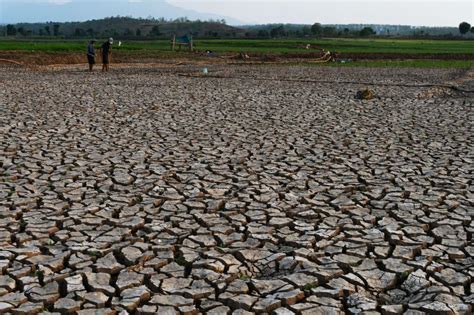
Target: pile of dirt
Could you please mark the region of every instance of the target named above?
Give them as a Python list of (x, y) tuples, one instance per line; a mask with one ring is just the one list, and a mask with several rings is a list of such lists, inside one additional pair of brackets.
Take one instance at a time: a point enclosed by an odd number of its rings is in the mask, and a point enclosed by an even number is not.
[[(210, 58), (206, 56), (191, 53), (167, 54), (159, 53), (151, 51), (136, 52), (122, 51), (115, 51), (112, 56), (111, 63), (152, 63), (161, 62), (165, 60), (171, 62), (189, 62), (198, 63), (202, 61), (215, 64), (228, 62), (231, 60), (243, 61), (247, 63), (253, 63), (294, 62), (302, 62), (324, 58), (325, 54), (321, 52), (312, 51), (291, 53), (273, 53), (255, 52), (249, 53), (243, 52), (227, 56), (221, 55), (217, 58)], [(23, 64), (32, 66), (37, 65), (74, 64), (87, 64), (86, 53), (68, 52), (31, 52), (9, 51), (0, 51), (0, 59), (9, 59)], [(414, 59), (419, 60), (424, 59), (435, 60), (474, 60), (474, 54), (405, 54), (383, 53), (337, 53), (331, 52), (330, 60), (410, 60)], [(102, 59), (98, 56), (95, 61), (100, 64)]]
[(375, 98), (375, 92), (369, 89), (365, 89), (365, 90), (358, 91), (356, 95), (356, 98), (360, 100), (370, 100), (374, 98)]
[(21, 63), (25, 65), (41, 65), (64, 64), (72, 64), (87, 63), (86, 54), (70, 53), (64, 52), (60, 53), (30, 52), (4, 51), (0, 53), (0, 58), (12, 60)]

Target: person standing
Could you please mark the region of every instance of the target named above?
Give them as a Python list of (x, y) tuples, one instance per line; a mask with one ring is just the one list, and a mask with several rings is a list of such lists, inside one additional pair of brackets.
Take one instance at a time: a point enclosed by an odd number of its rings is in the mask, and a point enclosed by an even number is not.
[(102, 72), (105, 72), (109, 70), (110, 59), (112, 50), (113, 38), (109, 38), (109, 40), (103, 43), (101, 47), (102, 61), (103, 65), (102, 68)]
[(93, 67), (95, 63), (95, 52), (94, 43), (97, 41), (93, 39), (91, 40), (90, 40), (88, 45), (87, 48), (87, 57), (89, 66), (89, 70), (90, 72), (93, 71)]

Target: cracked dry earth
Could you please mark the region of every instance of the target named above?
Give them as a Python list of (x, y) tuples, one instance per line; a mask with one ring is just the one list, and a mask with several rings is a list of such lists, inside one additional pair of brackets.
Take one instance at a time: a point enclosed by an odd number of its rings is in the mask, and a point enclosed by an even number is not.
[(471, 314), (474, 300), (473, 279), (473, 162), (474, 156), (473, 97), (427, 87), (372, 86), (379, 98), (369, 101), (355, 101), (354, 94), (367, 85), (284, 81), (288, 79), (333, 80), (404, 84), (439, 83), (455, 80), (466, 73), (456, 70), (427, 70), (297, 67), (211, 67), (209, 72), (233, 78), (198, 78), (177, 76), (198, 69), (122, 67), (104, 75), (70, 67), (53, 71), (36, 72), (0, 67), (0, 313), (155, 314)]

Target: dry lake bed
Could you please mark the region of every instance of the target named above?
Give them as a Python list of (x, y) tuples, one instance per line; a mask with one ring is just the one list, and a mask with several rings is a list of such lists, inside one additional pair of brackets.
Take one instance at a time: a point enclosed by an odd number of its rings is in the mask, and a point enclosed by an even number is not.
[[(473, 74), (462, 70), (356, 68), (285, 66), (211, 66), (206, 77), (199, 66), (113, 66), (109, 74), (87, 72), (76, 66), (34, 71), (2, 66), (0, 74), (0, 313), (29, 314), (50, 312), (80, 314), (414, 314), (471, 314), (474, 301), (473, 231), (474, 199), (474, 113)], [(368, 87), (377, 94), (374, 100), (355, 100), (355, 92)], [(446, 85), (460, 86), (464, 92), (450, 88)]]

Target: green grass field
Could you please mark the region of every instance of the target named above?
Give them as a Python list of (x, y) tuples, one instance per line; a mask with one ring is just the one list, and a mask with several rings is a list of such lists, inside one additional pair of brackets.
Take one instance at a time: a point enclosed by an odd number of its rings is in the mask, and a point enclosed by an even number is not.
[(235, 41), (219, 40), (209, 41), (203, 40), (197, 44), (216, 51), (236, 51), (259, 52), (283, 52), (281, 53), (304, 52), (308, 50), (300, 48), (307, 44), (317, 46), (332, 51), (340, 53), (390, 53), (413, 54), (444, 54), (448, 53), (457, 54), (474, 54), (474, 41), (449, 41), (419, 40), (397, 40), (375, 39), (324, 39), (320, 40), (233, 40)]
[[(358, 39), (327, 39), (313, 40), (293, 39), (271, 40), (251, 40), (240, 39), (236, 40), (195, 40), (196, 49), (203, 50), (211, 50), (217, 52), (241, 52), (284, 53), (309, 52), (301, 47), (309, 44), (340, 53), (385, 53), (408, 54), (465, 54), (474, 55), (474, 41), (434, 40)], [(87, 40), (24, 40), (0, 39), (0, 51), (7, 50), (57, 52), (80, 52), (85, 50)], [(165, 51), (170, 49), (170, 40), (140, 41), (128, 41), (124, 40), (121, 47), (114, 48), (126, 51), (147, 50), (161, 50)]]
[[(210, 50), (221, 54), (241, 52), (269, 54), (305, 54), (319, 51), (312, 49), (308, 50), (303, 48), (308, 44), (341, 54), (395, 54), (399, 60), (376, 60), (351, 62), (343, 64), (339, 63), (330, 65), (353, 66), (401, 67), (446, 67), (467, 68), (474, 67), (474, 41), (464, 40), (411, 40), (389, 39), (302, 39), (262, 40), (231, 39), (227, 40), (196, 40), (195, 45), (197, 50), (203, 51)], [(0, 39), (0, 52), (19, 51), (29, 53), (39, 52), (50, 53), (62, 53), (66, 52), (81, 53), (86, 50), (87, 40), (29, 39)], [(131, 41), (123, 40), (121, 46), (115, 45), (113, 50), (123, 52), (139, 58), (145, 56), (152, 56), (162, 58), (177, 56), (170, 52), (170, 40)], [(417, 55), (429, 56), (428, 59), (416, 60)], [(445, 58), (450, 55), (457, 55), (457, 58)], [(101, 42), (100, 41), (95, 45), (99, 47)], [(121, 39), (115, 39), (117, 43)]]

